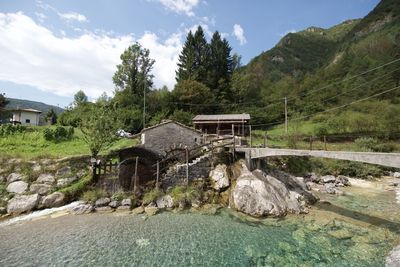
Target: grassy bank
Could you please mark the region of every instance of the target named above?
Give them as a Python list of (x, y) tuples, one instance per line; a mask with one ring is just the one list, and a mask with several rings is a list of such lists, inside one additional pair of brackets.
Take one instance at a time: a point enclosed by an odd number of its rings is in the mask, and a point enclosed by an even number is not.
[[(4, 137), (0, 137), (0, 154), (4, 157), (16, 157), (25, 159), (46, 158), (60, 158), (68, 156), (89, 155), (90, 151), (83, 139), (83, 134), (79, 129), (75, 129), (72, 139), (58, 142), (45, 140), (43, 136), (43, 131), (48, 127), (30, 127), (26, 132), (18, 133)], [(137, 140), (127, 139), (120, 139), (115, 142), (113, 146), (103, 153), (107, 153), (110, 151), (126, 147), (132, 146), (137, 144)]]

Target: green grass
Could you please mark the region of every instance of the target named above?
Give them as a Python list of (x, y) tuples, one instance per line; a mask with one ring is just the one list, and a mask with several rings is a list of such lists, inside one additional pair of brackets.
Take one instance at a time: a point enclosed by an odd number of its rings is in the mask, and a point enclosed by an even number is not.
[[(40, 126), (38, 127), (30, 127), (30, 131), (5, 137), (0, 137), (0, 155), (7, 157), (16, 157), (25, 159), (46, 158), (60, 158), (68, 156), (90, 155), (90, 151), (83, 139), (83, 134), (79, 129), (75, 129), (74, 137), (70, 140), (61, 142), (47, 141), (43, 138), (43, 132), (47, 127)], [(139, 141), (131, 139), (120, 139), (114, 143), (114, 145), (101, 154), (106, 154), (113, 150), (136, 145)]]

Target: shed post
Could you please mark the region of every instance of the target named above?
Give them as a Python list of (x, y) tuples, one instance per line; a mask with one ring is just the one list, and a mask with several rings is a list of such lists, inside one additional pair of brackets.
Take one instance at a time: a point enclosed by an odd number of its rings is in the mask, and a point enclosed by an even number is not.
[(267, 144), (267, 135), (268, 134), (264, 133), (264, 139), (263, 137), (264, 141), (263, 139), (264, 143), (263, 141), (263, 147), (266, 148)]
[(137, 179), (138, 163), (138, 157), (137, 155), (135, 162), (135, 171), (134, 180), (134, 184), (133, 191), (136, 192), (137, 190)]
[(324, 148), (326, 152), (327, 150), (327, 144), (326, 137), (324, 134)]
[(233, 140), (232, 153), (232, 158), (234, 162), (235, 159), (235, 137), (234, 128), (234, 124), (232, 124), (232, 136)]
[(251, 125), (249, 125), (249, 129), (250, 141), (250, 147), (252, 147), (252, 130)]

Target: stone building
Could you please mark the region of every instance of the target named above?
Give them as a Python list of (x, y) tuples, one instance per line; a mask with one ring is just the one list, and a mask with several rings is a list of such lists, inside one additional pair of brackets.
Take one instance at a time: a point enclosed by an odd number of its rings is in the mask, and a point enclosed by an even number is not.
[(165, 156), (170, 152), (176, 149), (182, 149), (186, 147), (190, 149), (196, 147), (202, 143), (202, 132), (193, 128), (187, 126), (178, 122), (168, 120), (154, 126), (144, 129), (136, 136), (140, 135), (141, 141), (141, 145), (146, 148), (160, 155)]
[(40, 115), (42, 112), (38, 110), (27, 108), (29, 109), (25, 109), (17, 108), (19, 109), (12, 110), (13, 118), (12, 116), (12, 121), (15, 125), (16, 123), (29, 126), (37, 126), (39, 125), (39, 121)]

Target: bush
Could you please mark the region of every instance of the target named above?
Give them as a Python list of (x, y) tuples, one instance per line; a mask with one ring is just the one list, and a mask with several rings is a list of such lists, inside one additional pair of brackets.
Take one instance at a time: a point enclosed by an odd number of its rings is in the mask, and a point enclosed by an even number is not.
[(355, 140), (356, 145), (358, 146), (360, 150), (368, 152), (393, 152), (396, 148), (394, 144), (384, 143), (380, 143), (379, 139), (371, 138), (359, 138)]
[(50, 128), (46, 128), (43, 132), (43, 136), (45, 140), (49, 141), (53, 141), (57, 142), (71, 140), (73, 136), (74, 132), (74, 128), (72, 127), (68, 127), (58, 126), (53, 130)]
[(164, 194), (163, 193), (160, 189), (155, 188), (155, 189), (152, 190), (144, 194), (143, 199), (143, 204), (145, 205), (150, 204), (150, 203), (155, 201)]
[(76, 182), (60, 190), (59, 191), (67, 195), (67, 197), (71, 200), (75, 199), (78, 196), (87, 188), (92, 184), (92, 175), (90, 174), (88, 174)]
[(10, 124), (0, 125), (0, 136), (3, 137), (4, 137), (20, 133), (23, 133), (27, 131), (27, 127), (19, 124), (15, 125)]
[(173, 188), (172, 189), (169, 194), (173, 199), (175, 204), (182, 202), (189, 202), (189, 203), (197, 199), (201, 198), (201, 194), (202, 190), (201, 191), (199, 187), (193, 186), (187, 186), (189, 187), (183, 186), (177, 186)]
[(97, 189), (98, 190), (90, 190), (83, 193), (82, 200), (90, 203), (94, 203), (97, 199), (105, 197), (107, 197), (107, 193), (106, 191)]

